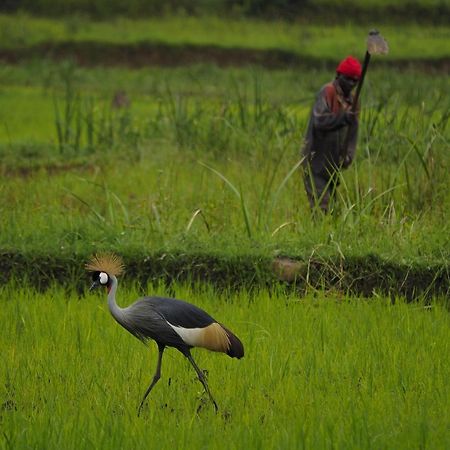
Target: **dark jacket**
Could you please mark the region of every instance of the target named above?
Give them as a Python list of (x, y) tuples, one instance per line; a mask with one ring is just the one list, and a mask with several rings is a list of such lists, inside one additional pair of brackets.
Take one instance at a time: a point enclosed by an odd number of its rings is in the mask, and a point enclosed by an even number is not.
[[(302, 153), (306, 157), (304, 165), (311, 168), (313, 173), (326, 177), (338, 170), (341, 166), (346, 167), (351, 164), (355, 154), (358, 129), (358, 122), (357, 118), (350, 126), (345, 112), (351, 108), (353, 97), (345, 97), (336, 79), (335, 80), (322, 87), (318, 94), (311, 113)], [(350, 134), (348, 144), (344, 149), (348, 131)]]

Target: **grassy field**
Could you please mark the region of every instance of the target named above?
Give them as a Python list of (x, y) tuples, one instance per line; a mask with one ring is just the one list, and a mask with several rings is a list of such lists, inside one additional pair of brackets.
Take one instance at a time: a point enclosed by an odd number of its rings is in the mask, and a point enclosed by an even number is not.
[[(33, 50), (28, 58), (0, 66), (0, 321), (4, 329), (0, 336), (0, 448), (159, 448), (449, 449), (450, 443), (448, 414), (450, 394), (448, 287), (450, 252), (450, 179), (448, 75), (442, 68), (448, 58), (449, 27), (408, 25), (379, 27), (391, 42), (389, 65), (374, 56), (363, 90), (357, 160), (342, 176), (334, 214), (318, 218), (310, 215), (299, 168), (301, 147), (314, 94), (334, 75), (328, 66), (268, 70), (260, 66), (222, 67), (210, 63), (176, 67), (105, 66), (77, 66), (75, 60), (49, 60)], [(131, 50), (141, 42), (287, 51), (316, 60), (337, 61), (350, 52), (363, 57), (367, 31), (364, 26), (308, 24), (184, 17), (94, 22), (79, 15), (57, 21), (20, 14), (0, 17), (0, 55), (9, 55), (47, 43), (122, 44)], [(101, 249), (123, 254), (129, 269), (117, 299), (123, 307), (145, 292), (174, 296), (197, 304), (229, 327), (243, 340), (247, 353), (241, 361), (195, 349), (194, 357), (208, 374), (209, 384), (221, 410), (216, 415), (187, 361), (173, 349), (166, 353), (161, 379), (139, 419), (135, 412), (154, 371), (157, 353), (155, 344), (147, 349), (112, 320), (103, 294), (86, 295), (81, 261)], [(280, 282), (269, 267), (277, 255), (300, 259), (304, 272), (292, 287)], [(421, 64), (404, 65), (407, 59), (423, 59)], [(117, 108), (117, 94), (127, 100)], [(326, 279), (320, 279), (321, 267), (326, 269)]]
[[(448, 102), (443, 95), (447, 81), (445, 76), (409, 71), (398, 73), (374, 67), (365, 85), (358, 156), (354, 167), (345, 173), (340, 191), (340, 210), (334, 217), (315, 223), (310, 216), (296, 165), (310, 107), (316, 89), (331, 77), (326, 71), (265, 71), (261, 69), (219, 69), (207, 66), (179, 69), (153, 69), (137, 71), (121, 69), (79, 69), (70, 64), (34, 64), (18, 67), (4, 66), (0, 134), (1, 169), (4, 175), (0, 246), (4, 249), (25, 251), (86, 253), (113, 245), (122, 251), (139, 246), (149, 251), (190, 247), (231, 252), (259, 251), (266, 254), (278, 251), (307, 255), (312, 253), (379, 254), (397, 260), (447, 261), (448, 255)], [(123, 89), (132, 101), (129, 108), (114, 110), (110, 103), (116, 89)]]
[[(338, 60), (348, 54), (363, 54), (365, 50), (365, 42), (370, 26), (349, 24), (325, 26), (305, 23), (298, 24), (279, 21), (272, 22), (253, 20), (224, 20), (213, 17), (174, 17), (139, 20), (117, 19), (113, 21), (96, 22), (73, 16), (66, 19), (52, 19), (36, 18), (25, 15), (0, 15), (0, 49), (20, 49), (46, 43), (58, 44), (62, 42), (97, 43), (134, 46), (143, 43), (161, 43), (173, 45), (217, 46), (223, 48), (244, 48), (262, 50), (274, 49), (288, 51), (302, 56)], [(380, 31), (389, 40), (390, 52), (384, 59), (406, 61), (427, 58), (448, 58), (450, 54), (447, 46), (441, 44), (450, 38), (449, 27), (425, 25), (405, 24), (400, 27), (393, 25), (381, 25)]]
[[(105, 295), (80, 296), (56, 286), (43, 294), (12, 284), (1, 288), (1, 322), (4, 328), (0, 338), (1, 355), (0, 418), (2, 433), (0, 440), (2, 448), (137, 448), (308, 448), (377, 449), (444, 448), (450, 446), (447, 411), (450, 393), (448, 385), (449, 316), (442, 304), (406, 304), (399, 299), (393, 304), (380, 298), (369, 301), (321, 295), (304, 299), (279, 293), (270, 296), (263, 290), (250, 295), (244, 292), (219, 294), (204, 285), (193, 289), (173, 284), (171, 294), (195, 303), (232, 328), (245, 344), (246, 356), (240, 361), (198, 350), (193, 353), (200, 366), (208, 371), (209, 383), (220, 409), (216, 415), (188, 363), (174, 350), (169, 350), (163, 362), (162, 379), (153, 392), (141, 418), (136, 417), (137, 406), (154, 372), (157, 352), (153, 343), (148, 350), (113, 321), (107, 309)], [(119, 291), (119, 303), (125, 305), (140, 295), (141, 289), (129, 286)], [(146, 290), (162, 295), (165, 290), (149, 286)]]

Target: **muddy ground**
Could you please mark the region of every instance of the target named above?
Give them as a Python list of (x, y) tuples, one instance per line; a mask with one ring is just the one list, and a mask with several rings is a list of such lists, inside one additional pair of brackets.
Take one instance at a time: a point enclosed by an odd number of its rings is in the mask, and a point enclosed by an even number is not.
[[(259, 50), (244, 48), (222, 48), (217, 46), (185, 45), (168, 45), (160, 43), (139, 43), (135, 45), (125, 45), (90, 42), (75, 43), (71, 42), (61, 43), (45, 43), (32, 47), (0, 50), (0, 61), (7, 63), (14, 64), (37, 58), (55, 60), (71, 59), (81, 66), (103, 66), (140, 68), (150, 66), (162, 66), (173, 67), (204, 63), (216, 64), (221, 67), (237, 67), (255, 65), (271, 69), (294, 68), (314, 68), (331, 70), (335, 68), (336, 60), (302, 56), (295, 53), (282, 50)], [(401, 69), (413, 68), (425, 71), (447, 73), (450, 69), (450, 57), (437, 59), (417, 58), (413, 60), (408, 59), (398, 60), (378, 61), (376, 65), (384, 65)]]

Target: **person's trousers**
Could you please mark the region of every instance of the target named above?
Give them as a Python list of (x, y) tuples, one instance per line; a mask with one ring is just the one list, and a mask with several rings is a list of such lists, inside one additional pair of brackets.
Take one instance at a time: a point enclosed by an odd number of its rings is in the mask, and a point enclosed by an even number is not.
[(312, 210), (319, 208), (325, 213), (329, 212), (332, 203), (336, 195), (336, 190), (339, 183), (339, 176), (337, 172), (330, 174), (316, 174), (309, 170), (304, 170), (304, 184), (310, 206)]

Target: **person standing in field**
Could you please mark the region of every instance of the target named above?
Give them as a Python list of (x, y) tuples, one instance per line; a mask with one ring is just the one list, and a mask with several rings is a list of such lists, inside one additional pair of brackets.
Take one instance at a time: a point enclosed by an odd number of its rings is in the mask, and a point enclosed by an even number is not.
[(335, 79), (322, 87), (318, 94), (310, 116), (304, 145), (302, 150), (304, 159), (303, 166), (304, 184), (311, 209), (318, 207), (325, 213), (329, 213), (339, 182), (339, 170), (348, 168), (351, 164), (355, 155), (358, 131), (358, 107), (354, 113), (351, 109), (353, 99), (352, 92), (360, 79), (362, 68), (358, 60), (352, 56), (348, 56), (337, 66)]

